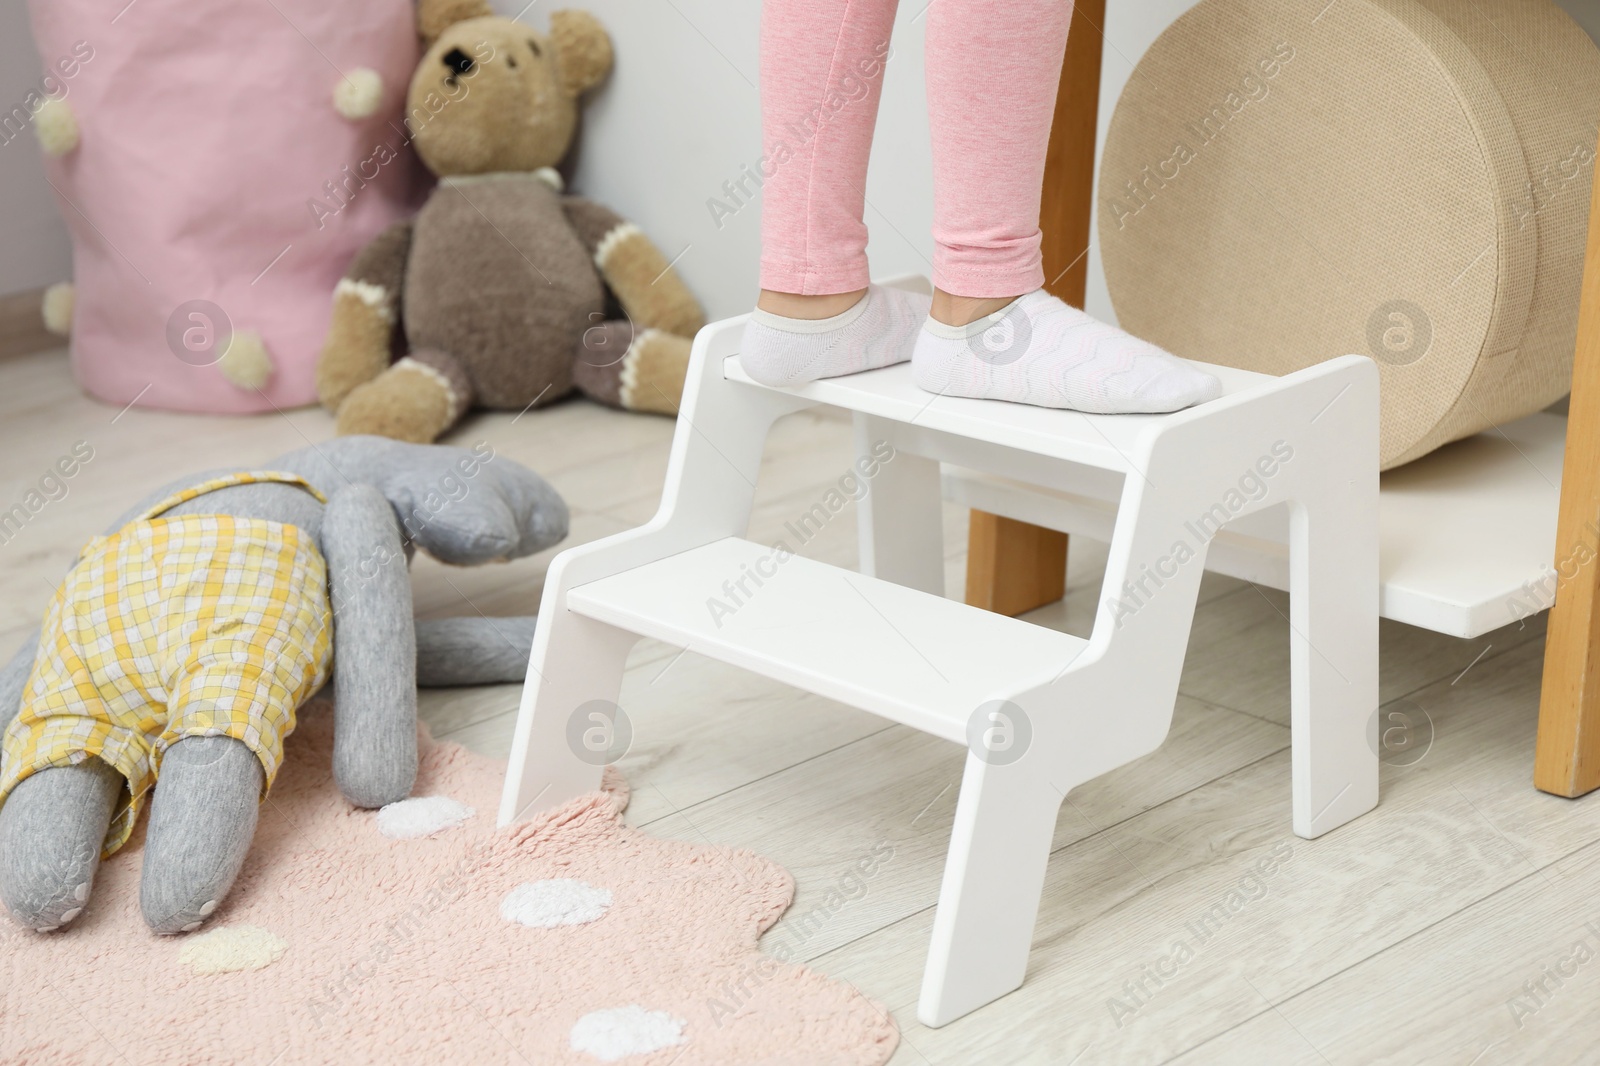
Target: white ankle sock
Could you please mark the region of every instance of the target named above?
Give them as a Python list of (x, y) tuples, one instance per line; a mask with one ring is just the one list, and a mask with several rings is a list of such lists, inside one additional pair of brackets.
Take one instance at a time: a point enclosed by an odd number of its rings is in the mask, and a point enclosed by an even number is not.
[(929, 311), (930, 297), (871, 284), (864, 298), (841, 315), (819, 320), (792, 319), (756, 309), (745, 329), (740, 357), (742, 366), (751, 378), (765, 385), (781, 387), (798, 386), (817, 379), (861, 372), (909, 360), (921, 325)]
[(1160, 349), (1093, 318), (1039, 289), (966, 326), (958, 327), (927, 320), (914, 346), (913, 367), (915, 380), (922, 389), (939, 394), (1008, 401), (1101, 414), (1171, 412), (1218, 397), (1222, 391), (1219, 379)]

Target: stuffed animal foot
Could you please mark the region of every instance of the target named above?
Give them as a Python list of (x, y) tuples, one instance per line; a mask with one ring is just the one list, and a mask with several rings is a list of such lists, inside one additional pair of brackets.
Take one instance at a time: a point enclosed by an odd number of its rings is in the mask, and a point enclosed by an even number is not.
[(627, 321), (611, 321), (586, 331), (573, 367), (573, 379), (582, 392), (599, 402), (628, 410), (677, 415), (693, 343), (687, 338), (653, 329), (634, 330)]
[(340, 435), (372, 435), (416, 443), (431, 443), (456, 422), (472, 400), (472, 389), (466, 376), (454, 359), (442, 352), (422, 351), (401, 360), (378, 377), (353, 389), (338, 409), (337, 430)]
[(111, 766), (95, 757), (78, 764), (40, 770), (17, 784), (0, 810), (0, 897), (17, 921), (40, 932), (50, 932), (78, 917), (89, 897), (107, 832), (119, 800), (126, 796), (126, 780)]
[(150, 810), (140, 885), (141, 908), (147, 925), (158, 935), (197, 930), (227, 894), (244, 861), (257, 823), (265, 774), (256, 755), (240, 741), (226, 736), (188, 736), (169, 747), (162, 760)]

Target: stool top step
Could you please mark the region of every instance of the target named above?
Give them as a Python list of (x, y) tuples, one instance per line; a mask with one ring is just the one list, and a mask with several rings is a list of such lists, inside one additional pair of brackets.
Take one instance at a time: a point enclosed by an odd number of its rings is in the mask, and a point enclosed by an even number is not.
[(653, 637), (963, 744), (970, 719), (986, 702), (1044, 685), (1060, 675), (1088, 644), (1082, 639), (802, 557), (739, 538), (728, 538), (570, 590), (567, 603), (572, 611), (634, 633)]
[[(1134, 470), (1141, 435), (1172, 415), (1094, 415), (1007, 402), (940, 396), (923, 391), (914, 382), (909, 362), (855, 375), (820, 380), (798, 389), (776, 389), (828, 405), (1055, 458), (1124, 473)], [(1196, 363), (1222, 380), (1224, 397), (1266, 388), (1286, 387), (1279, 378), (1249, 371)], [(724, 377), (756, 389), (768, 388), (747, 377), (735, 355), (724, 362)]]

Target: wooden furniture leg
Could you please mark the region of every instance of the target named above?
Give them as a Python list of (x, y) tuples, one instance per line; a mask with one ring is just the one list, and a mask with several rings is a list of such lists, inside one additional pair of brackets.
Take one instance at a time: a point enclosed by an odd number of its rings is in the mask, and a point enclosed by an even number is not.
[[(1082, 307), (1086, 293), (1100, 79), (1104, 39), (1102, 31), (1106, 0), (1076, 0), (1061, 77), (1047, 156), (1041, 211), (1046, 289), (1066, 302)], [(1059, 600), (1065, 593), (1067, 535), (975, 510), (970, 515), (966, 602), (1010, 616)]]
[(1534, 781), (1539, 790), (1567, 797), (1580, 796), (1600, 786), (1600, 535), (1600, 351), (1600, 182), (1594, 182), (1569, 413), (1555, 555), (1558, 578), (1556, 597), (1549, 618), (1544, 662)]
[(966, 599), (967, 604), (1012, 617), (1061, 598), (1066, 583), (1067, 535), (993, 514), (973, 511), (969, 529)]

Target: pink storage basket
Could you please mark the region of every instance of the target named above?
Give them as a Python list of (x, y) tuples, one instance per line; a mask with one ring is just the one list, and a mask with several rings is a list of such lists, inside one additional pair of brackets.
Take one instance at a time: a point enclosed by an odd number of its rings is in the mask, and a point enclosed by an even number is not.
[[(188, 0), (29, 0), (35, 36), (46, 70), (54, 74), (81, 131), (77, 148), (45, 164), (73, 238), (76, 302), (72, 327), (72, 367), (82, 387), (105, 402), (204, 412), (244, 414), (313, 402), (313, 369), (328, 323), (332, 290), (358, 248), (416, 206), (424, 174), (407, 147), (400, 113), (419, 49), (411, 0), (273, 0), (269, 3), (198, 4)], [(236, 330), (258, 332), (273, 367), (260, 389), (231, 383), (204, 347), (207, 327), (228, 335), (207, 306), (219, 307)], [(334, 105), (335, 90), (373, 84), (378, 75), (378, 105), (365, 118), (345, 118)]]

